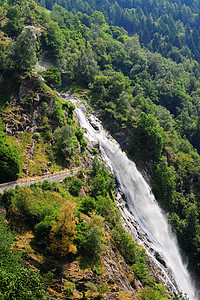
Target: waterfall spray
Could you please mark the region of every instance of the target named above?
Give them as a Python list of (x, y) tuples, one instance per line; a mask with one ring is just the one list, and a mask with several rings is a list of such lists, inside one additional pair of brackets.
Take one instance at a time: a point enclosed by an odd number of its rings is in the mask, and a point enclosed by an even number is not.
[[(156, 253), (162, 256), (166, 265), (170, 270), (175, 283), (171, 282), (172, 286), (177, 286), (177, 290), (187, 294), (190, 300), (197, 300), (198, 298), (186, 267), (183, 262), (177, 245), (176, 239), (169, 226), (166, 218), (160, 209), (148, 185), (134, 164), (122, 151), (116, 141), (108, 137), (108, 134), (103, 130), (95, 130), (91, 125), (80, 108), (76, 108), (76, 113), (81, 126), (85, 129), (88, 140), (98, 142), (102, 150), (105, 159), (115, 172), (118, 179), (125, 194), (128, 206), (130, 211), (142, 229), (146, 234), (151, 242)], [(100, 122), (98, 127), (101, 128)]]

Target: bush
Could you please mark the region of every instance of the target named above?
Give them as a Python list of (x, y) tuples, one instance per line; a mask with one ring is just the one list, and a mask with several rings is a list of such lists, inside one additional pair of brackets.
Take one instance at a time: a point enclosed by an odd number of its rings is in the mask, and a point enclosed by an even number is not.
[(45, 294), (44, 287), (40, 280), (39, 273), (32, 270), (21, 265), (22, 260), (20, 254), (11, 249), (13, 243), (14, 237), (9, 230), (4, 216), (0, 215), (0, 299), (11, 300), (9, 299), (24, 300), (46, 299)]
[(57, 87), (58, 86), (61, 84), (61, 75), (58, 69), (59, 68), (53, 67), (51, 67), (47, 69), (42, 75), (43, 77), (46, 81), (48, 85)]
[(13, 272), (7, 272), (4, 268), (0, 267), (0, 298), (3, 299), (8, 300), (12, 299), (21, 300), (25, 300), (46, 299), (44, 287), (39, 277), (39, 273), (31, 270), (31, 269), (21, 267)]
[(32, 136), (34, 140), (38, 141), (39, 142), (41, 138), (41, 134), (38, 132), (34, 132), (33, 136)]
[(69, 281), (65, 281), (64, 284), (64, 293), (66, 298), (67, 296), (67, 299), (73, 299), (73, 292), (75, 289), (76, 288), (75, 283)]
[(99, 255), (103, 249), (103, 245), (105, 233), (104, 224), (104, 218), (101, 218), (103, 217), (97, 215), (93, 215), (86, 225), (82, 224), (82, 229), (79, 225), (79, 229), (77, 238), (78, 250), (82, 257), (82, 263), (90, 265), (94, 265), (99, 262)]
[(6, 137), (4, 133), (0, 130), (0, 183), (16, 180), (21, 169), (21, 162), (19, 154), (16, 148), (11, 145), (6, 139)]
[(78, 178), (72, 178), (71, 183), (70, 181), (69, 191), (72, 195), (77, 196), (79, 196), (81, 188), (82, 188), (83, 184), (83, 182)]
[(81, 236), (79, 240), (79, 251), (86, 261), (90, 262), (94, 262), (98, 260), (98, 255), (101, 251), (102, 249), (101, 240), (101, 236), (99, 228), (96, 226), (92, 227), (90, 227), (85, 230), (85, 231)]
[(78, 144), (77, 138), (75, 136), (75, 131), (73, 127), (68, 125), (65, 125), (60, 128), (59, 126), (57, 129), (56, 129), (53, 135), (55, 140), (55, 144), (53, 148), (57, 159), (63, 164), (66, 163), (66, 159), (69, 158), (70, 158), (75, 154), (75, 150)]
[(156, 284), (152, 287), (148, 287), (143, 290), (140, 296), (140, 299), (143, 300), (150, 300), (159, 299), (166, 300), (170, 299), (167, 295), (166, 291), (165, 291), (164, 287), (159, 284)]
[(4, 191), (4, 194), (2, 196), (1, 201), (6, 208), (10, 208), (9, 207), (12, 203), (13, 197), (14, 199), (15, 191), (11, 189), (9, 190)]
[(34, 238), (33, 243), (41, 249), (45, 251), (46, 249), (47, 251), (50, 245), (50, 241), (49, 237), (52, 227), (52, 220), (50, 217), (46, 217), (45, 220), (42, 221), (35, 225), (33, 232), (35, 237)]
[(96, 203), (94, 198), (90, 197), (86, 197), (86, 198), (82, 200), (81, 205), (83, 212), (87, 214), (91, 213), (92, 211), (96, 209)]

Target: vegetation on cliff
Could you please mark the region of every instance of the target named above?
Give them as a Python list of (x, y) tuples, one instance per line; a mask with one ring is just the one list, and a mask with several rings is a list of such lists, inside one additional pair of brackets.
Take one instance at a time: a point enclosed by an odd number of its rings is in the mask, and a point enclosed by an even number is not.
[[(103, 1), (103, 13), (94, 9), (101, 9), (92, 1), (86, 1), (77, 7), (77, 1), (67, 1), (53, 5), (45, 1), (48, 11), (31, 1), (1, 1), (0, 12), (0, 60), (1, 64), (0, 87), (0, 100), (2, 120), (0, 138), (0, 178), (1, 182), (27, 176), (42, 174), (63, 168), (80, 165), (86, 158), (85, 153), (86, 143), (83, 137), (83, 132), (77, 125), (73, 117), (74, 106), (59, 98), (55, 90), (77, 92), (82, 99), (97, 108), (104, 122), (113, 134), (122, 137), (120, 141), (122, 145), (133, 158), (143, 162), (152, 178), (152, 189), (158, 202), (166, 210), (181, 247), (189, 259), (189, 268), (199, 276), (200, 272), (200, 233), (199, 178), (200, 174), (199, 113), (200, 93), (198, 46), (199, 47), (198, 16), (194, 11), (199, 9), (197, 1), (192, 1), (190, 8), (181, 2), (166, 1), (165, 16), (161, 9), (163, 2), (148, 1), (141, 7), (141, 1), (126, 1), (127, 11), (125, 7), (125, 1), (119, 1), (109, 6), (109, 1)], [(146, 299), (145, 293), (162, 293), (157, 285), (148, 280), (144, 263), (144, 256), (129, 236), (125, 234), (118, 221), (118, 214), (112, 200), (113, 180), (104, 167), (94, 160), (92, 173), (88, 176), (88, 183), (81, 177), (65, 181), (65, 186), (44, 184), (20, 189), (4, 194), (1, 200), (7, 210), (8, 218), (16, 230), (18, 222), (32, 231), (34, 235), (32, 242), (35, 247), (41, 246), (45, 253), (66, 255), (68, 259), (80, 257), (80, 262), (87, 265), (88, 259), (85, 248), (90, 248), (91, 256), (90, 263), (94, 266), (105, 246), (105, 227), (93, 226), (95, 217), (104, 218), (110, 228), (113, 241), (141, 282), (148, 287), (140, 299)], [(84, 184), (88, 187), (87, 195), (82, 195)], [(110, 19), (109, 7), (113, 8), (113, 17)], [(69, 294), (74, 288), (65, 286)], [(65, 222), (67, 214), (71, 225)], [(58, 5), (66, 6), (71, 12)], [(113, 26), (114, 23), (125, 28)], [(141, 46), (140, 41), (148, 48)]]

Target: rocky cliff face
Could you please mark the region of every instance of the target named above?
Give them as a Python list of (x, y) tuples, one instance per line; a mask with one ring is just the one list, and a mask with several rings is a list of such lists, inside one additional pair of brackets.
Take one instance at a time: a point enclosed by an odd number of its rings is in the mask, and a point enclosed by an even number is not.
[(21, 82), (18, 94), (11, 97), (10, 108), (3, 113), (3, 119), (6, 125), (5, 131), (9, 135), (16, 135), (20, 132), (28, 132), (33, 133), (40, 127), (47, 125), (47, 118), (44, 117), (48, 115), (49, 120), (51, 125), (53, 125), (53, 120), (55, 117), (53, 113), (55, 109), (55, 96), (52, 92), (42, 81), (41, 77), (34, 73), (32, 73), (24, 77)]

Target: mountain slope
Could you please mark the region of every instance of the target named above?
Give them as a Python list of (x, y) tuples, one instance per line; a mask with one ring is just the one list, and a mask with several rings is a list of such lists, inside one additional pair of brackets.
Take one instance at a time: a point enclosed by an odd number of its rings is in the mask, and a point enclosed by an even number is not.
[[(95, 12), (92, 17), (80, 13), (74, 15), (56, 4), (51, 12), (38, 7), (35, 3), (31, 2), (1, 4), (1, 36), (0, 47), (1, 77), (0, 81), (2, 128), (3, 133), (0, 138), (5, 141), (3, 151), (5, 158), (10, 143), (14, 144), (20, 158), (21, 168), (15, 170), (15, 176), (31, 176), (80, 164), (85, 158), (86, 144), (81, 130), (77, 125), (73, 117), (74, 107), (59, 98), (56, 89), (74, 91), (86, 102), (96, 108), (104, 123), (127, 151), (152, 177), (152, 188), (158, 201), (168, 213), (180, 245), (190, 259), (190, 269), (199, 276), (199, 235), (200, 231), (199, 218), (199, 178), (200, 164), (198, 151), (200, 150), (199, 141), (199, 64), (194, 60), (181, 56), (181, 62), (178, 63), (140, 46), (137, 36), (129, 37), (122, 28), (108, 25), (101, 13)], [(45, 226), (49, 230), (51, 223), (57, 217), (50, 214), (53, 219), (43, 220), (36, 207), (33, 214), (33, 228), (38, 217), (41, 222), (48, 221)], [(79, 191), (81, 183), (77, 178), (70, 184), (71, 191)], [(84, 205), (88, 208), (93, 207), (95, 201), (90, 199)], [(16, 199), (11, 197), (6, 200), (16, 208)], [(93, 195), (96, 199), (99, 191), (92, 187)], [(57, 193), (57, 187), (45, 187), (52, 190)], [(27, 191), (32, 202), (32, 189)], [(25, 214), (30, 213), (31, 204)], [(38, 74), (32, 73), (33, 68)], [(39, 191), (36, 198), (40, 199)], [(96, 153), (95, 148), (91, 152)]]

